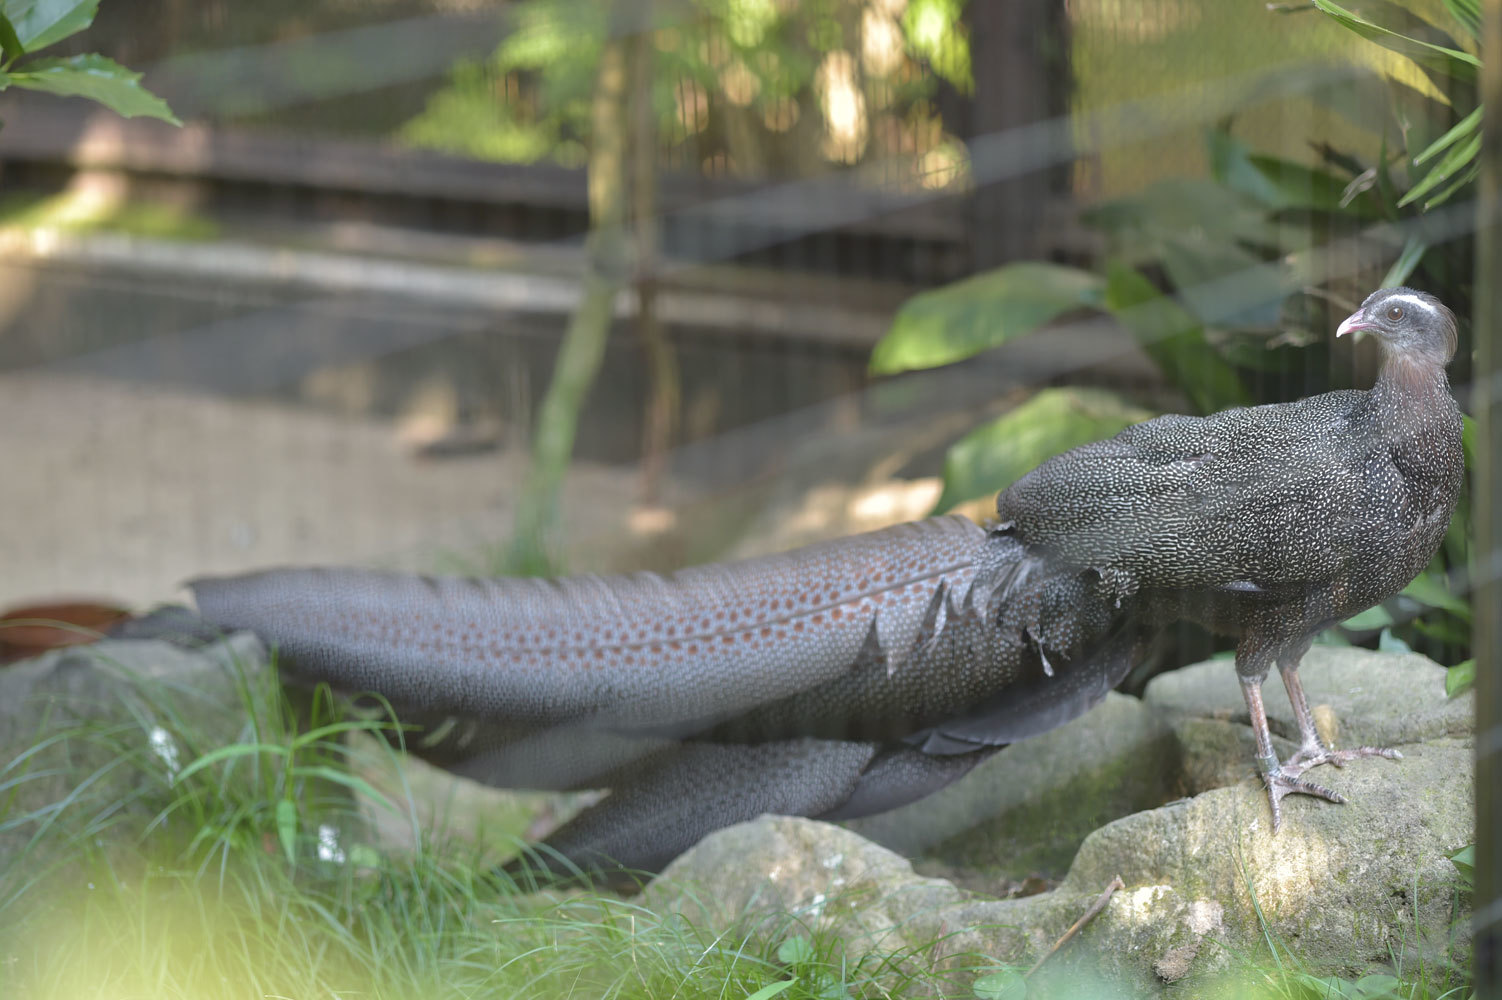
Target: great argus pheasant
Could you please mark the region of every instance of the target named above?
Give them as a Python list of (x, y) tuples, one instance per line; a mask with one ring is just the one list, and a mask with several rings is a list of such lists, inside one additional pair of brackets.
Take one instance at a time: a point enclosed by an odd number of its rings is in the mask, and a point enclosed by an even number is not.
[[(938, 517), (760, 559), (654, 574), (545, 580), (436, 578), (348, 569), (281, 569), (190, 583), (201, 615), (216, 626), (252, 629), (277, 646), (291, 677), (385, 695), (405, 720), (425, 727), (410, 748), (448, 769), (502, 787), (610, 789), (605, 799), (551, 835), (535, 865), (656, 870), (711, 830), (769, 811), (837, 820), (882, 811), (929, 794), (1008, 744), (1057, 726), (1091, 707), (1121, 680), (1159, 628), (1183, 618), (1238, 638), (1236, 663), (1277, 828), (1288, 793), (1342, 798), (1303, 777), (1314, 766), (1397, 752), (1373, 747), (1333, 750), (1319, 740), (1297, 665), (1318, 632), (1397, 593), (1429, 562), (1444, 535), (1462, 482), (1461, 419), (1444, 371), (1456, 348), (1456, 319), (1435, 297), (1405, 287), (1376, 291), (1336, 332), (1375, 336), (1385, 357), (1374, 387), (1196, 417), (1165, 415), (1047, 461), (999, 495), (997, 524), (984, 529), (960, 517)], [(1298, 752), (1280, 762), (1271, 743), (1260, 686), (1274, 665), (1281, 673), (1301, 736)]]

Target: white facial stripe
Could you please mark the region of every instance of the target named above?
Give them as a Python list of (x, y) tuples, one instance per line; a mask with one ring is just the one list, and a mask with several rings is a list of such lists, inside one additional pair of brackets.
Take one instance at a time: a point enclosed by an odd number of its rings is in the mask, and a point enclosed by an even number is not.
[(1391, 304), (1400, 304), (1406, 307), (1406, 310), (1419, 309), (1432, 318), (1438, 318), (1438, 313), (1432, 304), (1414, 295), (1404, 294), (1395, 294), (1384, 299), (1382, 303), (1384, 310)]

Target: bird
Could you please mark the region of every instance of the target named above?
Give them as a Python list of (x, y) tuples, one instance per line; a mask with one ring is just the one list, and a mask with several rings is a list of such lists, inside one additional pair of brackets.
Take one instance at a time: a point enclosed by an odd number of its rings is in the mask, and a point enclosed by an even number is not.
[[(251, 629), (275, 646), (288, 679), (381, 695), (414, 730), (406, 748), (448, 770), (501, 788), (608, 789), (604, 797), (512, 864), (543, 875), (656, 872), (711, 831), (768, 812), (839, 821), (918, 801), (1011, 744), (1083, 714), (1121, 681), (1165, 626), (1186, 619), (1237, 639), (1235, 662), (1276, 832), (1287, 794), (1345, 800), (1303, 776), (1313, 767), (1399, 753), (1379, 746), (1334, 750), (1320, 739), (1297, 670), (1317, 633), (1401, 591), (1433, 557), (1446, 531), (1463, 481), (1462, 420), (1445, 374), (1458, 342), (1456, 316), (1433, 295), (1403, 286), (1374, 291), (1335, 332), (1375, 337), (1384, 359), (1372, 389), (1330, 392), (1291, 402), (1154, 418), (1048, 460), (999, 493), (994, 524), (945, 515), (754, 559), (655, 573), (551, 579), (434, 577), (348, 568), (285, 568), (189, 582), (200, 616), (220, 629)], [(1276, 665), (1299, 727), (1299, 750), (1279, 761), (1267, 725), (1261, 685)]]

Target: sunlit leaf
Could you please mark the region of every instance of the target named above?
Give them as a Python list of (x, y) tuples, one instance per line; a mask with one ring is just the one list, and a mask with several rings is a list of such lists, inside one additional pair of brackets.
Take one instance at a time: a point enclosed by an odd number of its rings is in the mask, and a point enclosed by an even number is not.
[(943, 490), (934, 510), (945, 511), (964, 501), (999, 492), (1044, 461), (1080, 445), (1112, 437), (1125, 427), (1151, 417), (1153, 413), (1130, 405), (1114, 394), (1103, 390), (1060, 388), (1046, 389), (999, 418), (976, 429), (951, 446), (946, 456)]
[(157, 118), (175, 124), (181, 124), (164, 101), (140, 86), (140, 74), (99, 55), (82, 55), (65, 58), (36, 60), (25, 63), (22, 70), (10, 72), (10, 81), (13, 85), (63, 96), (82, 96), (96, 101), (125, 117), (144, 116)]
[(1251, 399), (1239, 376), (1205, 338), (1203, 328), (1196, 319), (1175, 302), (1165, 296), (1135, 269), (1114, 262), (1110, 265), (1105, 295), (1105, 306), (1134, 336), (1141, 347), (1200, 412), (1207, 413), (1231, 406), (1250, 404)]
[(969, 42), (962, 14), (964, 0), (910, 0), (902, 18), (904, 32), (912, 49), (929, 61), (935, 72), (962, 93), (969, 94), (973, 89)]
[(1097, 275), (1073, 268), (1044, 263), (1027, 262), (1010, 265), (913, 297), (900, 308), (891, 328), (873, 350), (870, 366), (873, 373), (886, 374), (933, 367), (958, 361), (1028, 334), (1069, 310), (1099, 303), (1102, 281)]
[(36, 0), (28, 4), (5, 3), (5, 7), (20, 43), (29, 52), (33, 52), (66, 38), (88, 27), (95, 17), (99, 0)]
[(1368, 20), (1329, 0), (1313, 0), (1315, 6), (1355, 33), (1392, 51), (1398, 52), (1432, 73), (1467, 82), (1476, 82), (1481, 62), (1478, 58), (1461, 50), (1416, 39)]
[(1449, 668), (1446, 673), (1445, 685), (1447, 697), (1454, 698), (1474, 687), (1475, 679), (1476, 663), (1475, 659), (1467, 659)]

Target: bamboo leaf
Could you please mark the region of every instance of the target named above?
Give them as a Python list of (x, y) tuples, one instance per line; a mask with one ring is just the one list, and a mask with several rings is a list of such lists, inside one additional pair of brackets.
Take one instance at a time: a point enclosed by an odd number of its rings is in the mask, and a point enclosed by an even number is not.
[(1461, 24), (1472, 38), (1479, 40), (1481, 27), (1481, 15), (1480, 0), (1444, 0), (1446, 7), (1457, 22)]
[(1413, 159), (1414, 165), (1421, 165), (1458, 140), (1480, 128), (1484, 107), (1479, 106)]
[(1433, 73), (1459, 80), (1473, 83), (1477, 80), (1480, 64), (1479, 58), (1460, 50), (1416, 39), (1373, 22), (1329, 0), (1312, 0), (1316, 7), (1353, 32), (1390, 50), (1405, 56), (1421, 67)]
[(1382, 280), (1380, 287), (1388, 288), (1404, 285), (1423, 258), (1428, 249), (1428, 244), (1422, 241), (1416, 236), (1409, 236), (1401, 252)]
[(1085, 306), (1098, 304), (1102, 280), (1088, 271), (1046, 263), (1028, 262), (1009, 265), (911, 298), (900, 308), (891, 328), (873, 350), (870, 366), (872, 373), (883, 374), (934, 367), (958, 361), (1030, 333), (1064, 313)]
[(1399, 207), (1405, 206), (1420, 198), (1457, 173), (1464, 177), (1465, 170), (1476, 158), (1481, 146), (1482, 137), (1479, 131), (1463, 143), (1452, 148), (1425, 176), (1418, 184), (1411, 188), (1398, 202)]
[(974, 430), (950, 447), (946, 456), (943, 490), (935, 508), (936, 512), (948, 510), (961, 502), (1001, 491), (1042, 462), (1075, 447), (1113, 436), (1125, 427), (1149, 418), (1152, 413), (1128, 404), (1115, 394), (1101, 390), (1059, 388), (1042, 390), (1026, 402), (997, 419)]

